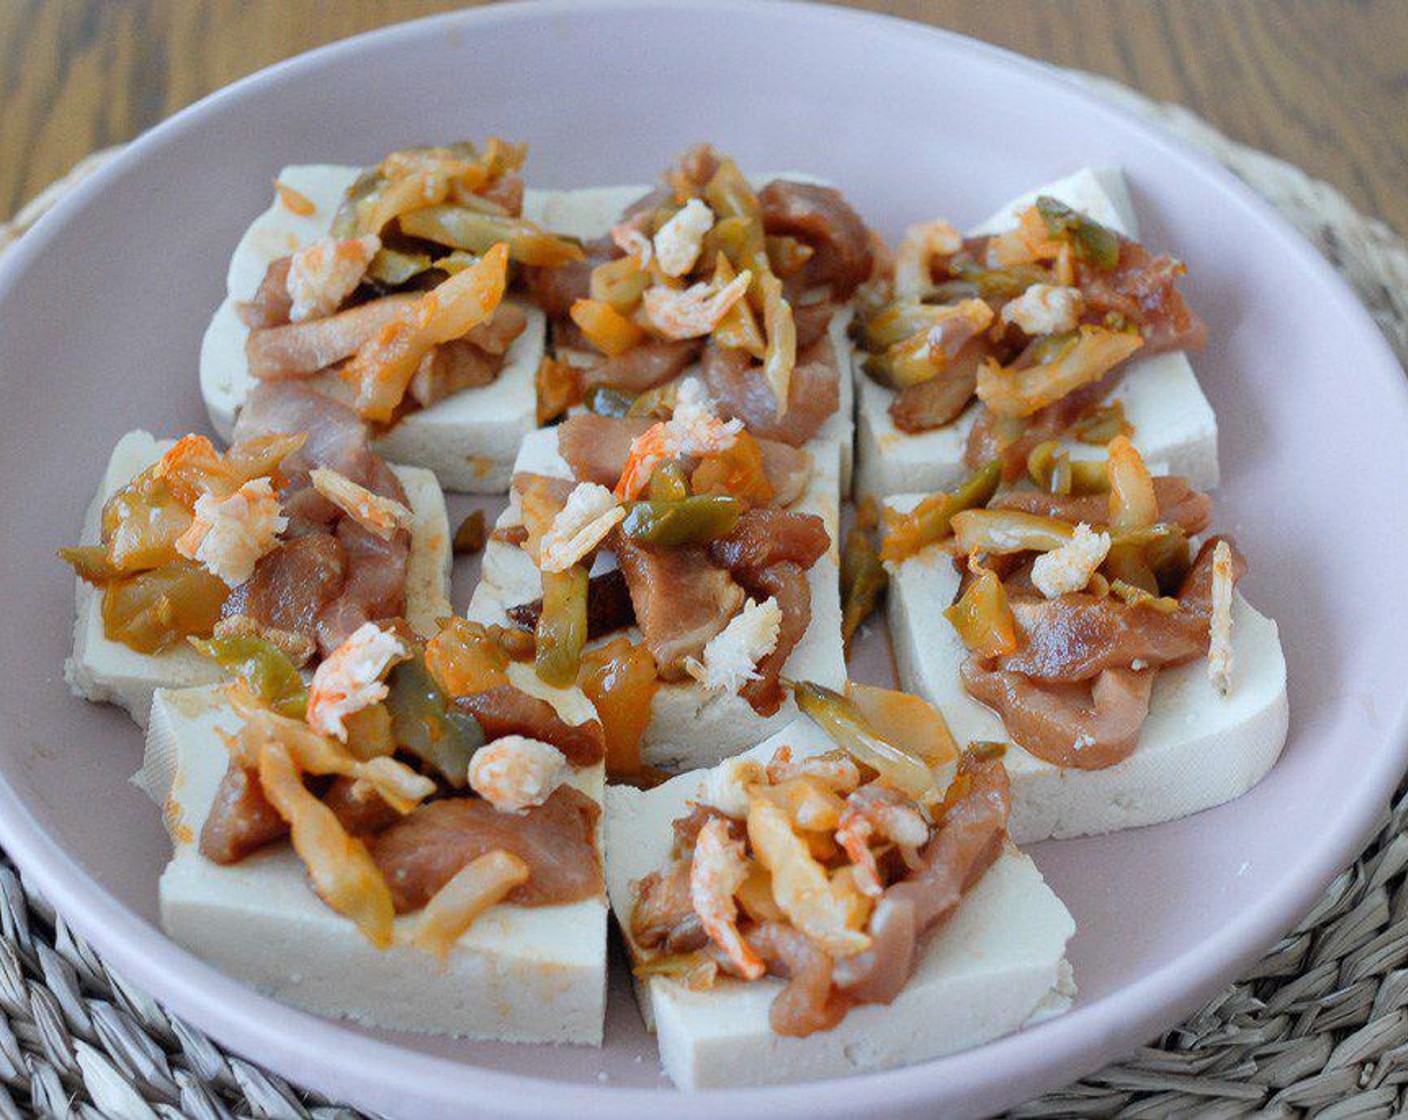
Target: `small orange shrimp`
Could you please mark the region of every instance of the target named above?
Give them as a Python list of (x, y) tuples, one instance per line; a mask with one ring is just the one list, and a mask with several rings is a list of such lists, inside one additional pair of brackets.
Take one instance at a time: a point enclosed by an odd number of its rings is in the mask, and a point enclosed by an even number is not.
[(853, 792), (847, 799), (835, 837), (857, 869), (857, 880), (862, 892), (871, 897), (877, 897), (884, 891), (870, 840), (875, 837), (909, 848), (917, 848), (926, 842), (929, 836), (929, 825), (917, 806), (888, 788), (872, 783)]
[(566, 757), (556, 748), (547, 743), (517, 735), (508, 735), (476, 751), (469, 764), (468, 778), (471, 788), (500, 811), (515, 813), (543, 804), (565, 779), (569, 769)]
[(373, 492), (331, 468), (317, 467), (310, 472), (310, 479), (316, 491), (335, 505), (370, 533), (382, 540), (390, 540), (397, 530), (411, 530), (414, 519), (412, 511), (403, 503)]
[(676, 415), (669, 420), (656, 423), (633, 440), (624, 469), (614, 491), (619, 500), (632, 500), (644, 491), (656, 466), (663, 461), (683, 456), (701, 456), (726, 450), (735, 443), (742, 428), (741, 422), (735, 420), (727, 421), (694, 409), (680, 410), (677, 405)]
[(621, 477), (614, 490), (615, 497), (622, 500), (633, 500), (645, 489), (656, 466), (665, 459), (672, 457), (669, 453), (672, 444), (666, 422), (658, 422), (633, 440)]
[(292, 322), (321, 318), (333, 314), (358, 286), (381, 245), (379, 237), (370, 235), (365, 237), (343, 240), (330, 237), (323, 237), (293, 254), (290, 260), (287, 285), (291, 301), (289, 317)]
[(700, 282), (682, 290), (662, 285), (655, 285), (644, 292), (642, 301), (646, 317), (659, 334), (666, 338), (679, 340), (702, 337), (710, 333), (738, 301), (744, 297), (752, 281), (752, 271), (745, 270), (721, 287), (711, 282)]
[(855, 881), (861, 892), (869, 897), (879, 897), (883, 892), (883, 886), (874, 854), (869, 845), (874, 829), (870, 822), (862, 815), (848, 808), (835, 834), (836, 839), (846, 853), (856, 870)]
[(617, 223), (611, 230), (611, 240), (626, 255), (635, 259), (638, 268), (644, 270), (650, 266), (653, 249), (651, 239), (642, 231), (640, 218), (632, 218)]
[(775, 785), (794, 778), (810, 778), (826, 788), (843, 795), (852, 792), (860, 783), (860, 773), (855, 763), (849, 757), (839, 753), (830, 752), (822, 755), (815, 755), (793, 761), (791, 749), (785, 746), (779, 748), (767, 766), (768, 779)]
[(406, 647), (396, 635), (372, 622), (367, 622), (357, 629), (317, 667), (310, 686), (306, 723), (317, 733), (347, 742), (348, 732), (344, 722), (346, 717), (384, 699), (389, 690), (383, 679), (390, 668), (409, 656)]
[(692, 905), (706, 933), (723, 951), (745, 979), (756, 980), (766, 972), (766, 965), (742, 936), (737, 926), (737, 908), (734, 895), (749, 874), (742, 842), (729, 839), (728, 827), (721, 818), (710, 818), (698, 834), (690, 870), (690, 896)]
[(258, 560), (277, 546), (279, 534), (287, 528), (288, 522), (268, 478), (258, 478), (244, 483), (234, 494), (222, 499), (211, 493), (202, 494), (195, 502), (191, 524), (175, 543), (176, 552), (188, 559), (195, 560), (233, 589), (251, 578)]

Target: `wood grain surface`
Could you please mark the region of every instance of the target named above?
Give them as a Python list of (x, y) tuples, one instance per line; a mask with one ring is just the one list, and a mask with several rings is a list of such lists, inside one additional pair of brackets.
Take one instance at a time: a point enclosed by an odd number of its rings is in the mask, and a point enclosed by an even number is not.
[[(1185, 104), (1233, 137), (1291, 161), (1342, 189), (1361, 209), (1408, 233), (1408, 0), (861, 0), (858, 5), (949, 28), (1061, 65), (1079, 67), (1115, 77), (1155, 97)], [(464, 6), (447, 0), (0, 0), (0, 215), (7, 215), (87, 153), (132, 137), (190, 102), (251, 71), (323, 43), (392, 22)]]

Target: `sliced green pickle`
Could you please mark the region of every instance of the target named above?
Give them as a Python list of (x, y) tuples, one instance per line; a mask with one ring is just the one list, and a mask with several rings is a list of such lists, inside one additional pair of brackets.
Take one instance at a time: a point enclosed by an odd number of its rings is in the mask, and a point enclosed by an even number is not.
[(473, 753), (485, 742), (482, 728), (472, 715), (452, 706), (428, 669), (422, 654), (418, 651), (409, 659), (396, 666), (387, 677), (388, 695), (384, 703), (391, 716), (393, 734), (399, 746), (422, 759), (456, 788), (463, 788), (468, 782), (468, 766)]

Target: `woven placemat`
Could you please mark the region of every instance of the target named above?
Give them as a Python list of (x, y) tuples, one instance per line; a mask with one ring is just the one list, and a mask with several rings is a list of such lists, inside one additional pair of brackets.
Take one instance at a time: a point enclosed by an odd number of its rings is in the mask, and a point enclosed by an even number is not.
[[(1016, 1110), (1014, 1116), (1233, 1117), (1253, 1114), (1364, 1120), (1405, 1114), (1408, 1076), (1408, 790), (1405, 784), (1385, 810), (1376, 836), (1355, 863), (1336, 878), (1314, 909), (1242, 979), (1177, 1028), (1121, 1062)], [(6, 861), (0, 862), (0, 1120), (26, 1115), (141, 1118), (358, 1118), (360, 1113), (330, 1104), (224, 1051), (113, 973)], [(1155, 103), (1111, 81), (1079, 75), (1101, 93), (1207, 150), (1266, 198), (1324, 253), (1358, 293), (1403, 359), (1408, 364), (1408, 249), (1387, 227), (1358, 213), (1338, 192), (1284, 162), (1237, 144), (1183, 108)], [(0, 229), (0, 252), (111, 154), (113, 150), (92, 155)]]

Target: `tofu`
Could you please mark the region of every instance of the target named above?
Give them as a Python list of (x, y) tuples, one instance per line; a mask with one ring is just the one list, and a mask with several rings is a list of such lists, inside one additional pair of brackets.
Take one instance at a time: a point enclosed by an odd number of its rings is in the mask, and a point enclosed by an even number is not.
[[(102, 592), (78, 579), (73, 655), (65, 662), (65, 678), (74, 694), (95, 702), (113, 703), (127, 710), (139, 726), (146, 726), (154, 690), (212, 684), (224, 675), (218, 666), (186, 645), (155, 655), (141, 654), (105, 636), (101, 612)], [(405, 488), (413, 516), (412, 544), (407, 571), (407, 619), (420, 632), (433, 633), (436, 620), (450, 614), (451, 537), (444, 498), (433, 474), (421, 468), (397, 466), (393, 469)], [(155, 463), (173, 442), (159, 439), (142, 430), (124, 435), (113, 450), (104, 478), (86, 514), (81, 540), (85, 544), (100, 543), (102, 509), (108, 498), (144, 469)]]
[[(507, 491), (513, 459), (522, 436), (536, 427), (536, 393), (534, 378), (544, 352), (546, 327), (541, 311), (524, 303), (528, 326), (509, 349), (500, 375), (489, 386), (465, 390), (403, 418), (374, 441), (374, 448), (385, 458), (434, 471), (443, 488), (457, 492), (492, 494)], [(200, 386), (212, 426), (228, 441), (243, 401), (254, 385), (244, 352), (249, 331), (236, 312), (236, 303), (253, 297), (270, 263), (327, 234), (345, 189), (360, 175), (362, 168), (337, 165), (294, 165), (280, 172), (279, 182), (299, 192), (317, 207), (313, 215), (293, 215), (279, 198), (253, 222), (235, 250), (227, 273), (228, 294), (214, 315), (201, 344)], [(543, 196), (530, 191), (525, 199), (525, 217), (537, 217)]]
[[(855, 1006), (835, 1029), (800, 1039), (778, 1036), (768, 1027), (769, 1006), (784, 984), (771, 978), (749, 983), (723, 978), (709, 991), (693, 992), (674, 979), (656, 977), (636, 982), (636, 995), (646, 1022), (656, 1032), (663, 1069), (680, 1089), (733, 1088), (836, 1077), (919, 1062), (976, 1046), (1068, 1009), (1076, 991), (1065, 950), (1076, 923), (1029, 858), (1009, 844), (947, 923), (931, 935), (910, 981), (892, 1004)], [(606, 790), (607, 880), (613, 913), (627, 937), (635, 898), (633, 884), (666, 862), (673, 838), (671, 824), (704, 789), (706, 771), (694, 771), (648, 791), (613, 785)], [(834, 744), (809, 720), (802, 718), (747, 753), (766, 761), (778, 746), (788, 745), (796, 758), (833, 749)]]
[[(542, 224), (551, 231), (589, 240), (607, 236), (625, 209), (653, 189), (648, 185), (629, 185), (564, 191), (543, 192), (541, 207)], [(840, 378), (838, 410), (822, 425), (813, 441), (830, 441), (839, 448), (841, 493), (850, 494), (853, 465), (854, 425), (853, 416), (855, 387), (848, 372), (854, 364), (854, 349), (848, 330), (854, 311), (848, 306), (839, 311), (833, 318), (828, 332), (836, 355)], [(776, 179), (831, 185), (816, 177), (797, 171), (750, 175), (751, 182), (758, 188)], [(697, 372), (695, 365), (686, 369), (681, 377)]]
[[(708, 693), (692, 681), (660, 685), (641, 745), (645, 762), (669, 769), (688, 769), (710, 765), (757, 743), (788, 724), (798, 712), (790, 696), (774, 716), (760, 718), (742, 698), (732, 694)], [(840, 626), (838, 550), (839, 529), (838, 452), (823, 443), (813, 450), (813, 474), (808, 492), (791, 508), (821, 516), (834, 543), (808, 573), (812, 604), (812, 623), (784, 666), (784, 675), (794, 680), (810, 680), (832, 687), (842, 687), (847, 676)], [(510, 625), (507, 609), (541, 597), (541, 576), (526, 553), (517, 546), (491, 539), (483, 552), (481, 578), (465, 614), (474, 621)], [(570, 468), (558, 453), (555, 429), (533, 432), (525, 440), (515, 470), (571, 478)], [(496, 523), (499, 528), (521, 523), (516, 497)], [(596, 572), (615, 567), (614, 556), (601, 554)]]
[[(1218, 485), (1217, 422), (1185, 354), (1177, 351), (1130, 361), (1122, 381), (1109, 399), (1121, 402), (1134, 430), (1133, 441), (1145, 458), (1166, 461), (1171, 473), (1186, 476), (1197, 489), (1212, 490)], [(888, 411), (896, 393), (868, 378), (861, 365), (864, 356), (857, 353), (854, 368), (856, 386), (857, 494), (879, 498), (896, 493), (953, 489), (969, 472), (962, 459), (979, 408), (975, 401), (950, 425), (914, 435), (896, 429)], [(1130, 237), (1138, 237), (1138, 226), (1121, 171), (1108, 168), (1086, 169), (1016, 199), (970, 232), (974, 235), (997, 233), (1016, 224), (1016, 215), (1040, 194), (1049, 194)], [(1076, 459), (1100, 458), (1104, 448), (1068, 440), (1063, 443)]]
[[(234, 731), (239, 722), (215, 688), (159, 690), (153, 703), (144, 766), (134, 780), (161, 806), (174, 851), (159, 886), (161, 923), (169, 936), (221, 970), (288, 1004), (372, 1026), (477, 1039), (601, 1045), (605, 1000), (606, 962), (606, 899), (600, 897), (573, 904), (532, 908), (501, 904), (483, 913), (457, 942), (443, 969), (434, 957), (405, 943), (418, 916), (397, 918), (395, 946), (381, 951), (372, 946), (350, 921), (326, 906), (311, 889), (302, 863), (287, 843), (271, 846), (234, 865), (222, 866), (207, 860), (198, 850), (199, 835), (229, 757), (216, 731)], [(605, 773), (600, 765), (577, 771), (572, 783), (599, 801)]]
[[(1209, 680), (1205, 658), (1159, 672), (1154, 683), (1149, 713), (1134, 753), (1116, 766), (1098, 770), (1066, 770), (1036, 758), (1013, 743), (1005, 756), (1013, 791), (1011, 835), (1018, 844), (1109, 832), (1171, 820), (1233, 800), (1252, 788), (1273, 766), (1285, 742), (1288, 720), (1285, 661), (1275, 622), (1261, 615), (1238, 593), (1232, 611), (1233, 674), (1231, 691), (1224, 697)], [(959, 743), (977, 740), (1011, 741), (999, 717), (965, 692), (958, 673), (967, 653), (956, 631), (940, 614), (953, 599), (960, 581), (948, 554), (935, 545), (890, 568), (888, 618), (900, 685), (939, 706)], [(892, 507), (908, 511), (921, 497), (907, 494), (886, 501)]]

